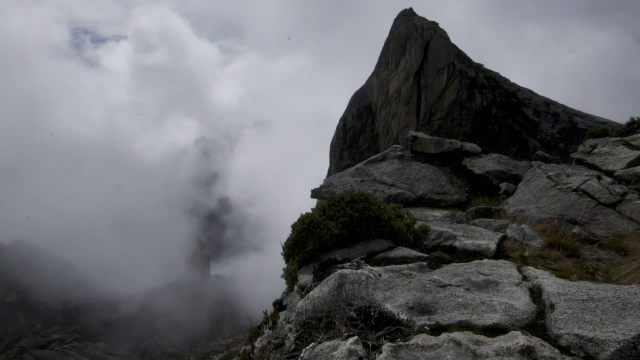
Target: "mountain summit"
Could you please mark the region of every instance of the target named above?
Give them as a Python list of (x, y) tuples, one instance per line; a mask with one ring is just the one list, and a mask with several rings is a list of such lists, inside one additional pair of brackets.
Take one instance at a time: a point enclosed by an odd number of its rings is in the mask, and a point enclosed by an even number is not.
[(511, 82), (499, 74), (472, 60), (450, 40), (448, 35), (437, 23), (423, 18), (409, 8), (400, 12), (395, 19), (373, 72), (362, 87), (355, 92), (340, 120), (331, 143), (329, 177), (397, 144), (405, 146), (408, 132), (414, 130), (429, 135), (472, 142), (489, 151), (527, 160), (537, 151), (541, 150), (563, 159), (567, 158), (573, 147), (584, 141), (586, 132), (591, 128), (605, 128), (611, 130), (620, 127), (617, 123), (567, 107)]

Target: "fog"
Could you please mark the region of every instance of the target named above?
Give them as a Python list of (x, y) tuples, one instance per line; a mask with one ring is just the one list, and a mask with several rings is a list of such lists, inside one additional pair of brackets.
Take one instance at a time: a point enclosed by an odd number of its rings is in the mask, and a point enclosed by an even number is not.
[(517, 6), (511, 2), (432, 2), (334, 1), (306, 3), (291, 0), (222, 2), (170, 0), (163, 1), (83, 0), (38, 1), (4, 0), (0, 22), (0, 243), (24, 240), (74, 265), (91, 283), (116, 294), (138, 294), (203, 272), (211, 259), (211, 273), (233, 278), (233, 287), (220, 287), (238, 299), (242, 312), (255, 316), (283, 291), (280, 250), (294, 219), (314, 205), (308, 191), (321, 182), (327, 170), (329, 143), (338, 120), (351, 95), (370, 74), (396, 12), (412, 4), (418, 13), (441, 24), (458, 46), (477, 61), (528, 88), (580, 110), (619, 121), (640, 113), (635, 100), (640, 86), (640, 26), (635, 18), (638, 2), (567, 1), (559, 5), (549, 0)]

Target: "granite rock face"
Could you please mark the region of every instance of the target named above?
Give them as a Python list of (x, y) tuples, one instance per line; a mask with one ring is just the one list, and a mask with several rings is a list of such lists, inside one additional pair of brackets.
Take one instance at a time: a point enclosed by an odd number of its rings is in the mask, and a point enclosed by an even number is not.
[(332, 195), (354, 190), (368, 192), (387, 202), (399, 203), (405, 205), (427, 205), (444, 206), (460, 204), (467, 200), (466, 183), (464, 179), (448, 168), (420, 162), (408, 151), (398, 146), (394, 146), (380, 154), (376, 155), (345, 171), (326, 178), (321, 186), (312, 190), (311, 197), (317, 199), (325, 199)]
[(487, 258), (491, 258), (496, 252), (499, 243), (504, 238), (504, 234), (477, 227), (464, 224), (440, 223), (430, 223), (431, 230), (424, 244), (428, 249), (444, 249), (442, 250), (453, 249), (457, 253), (463, 252), (480, 257)]
[(526, 161), (516, 161), (504, 155), (498, 154), (489, 154), (475, 157), (470, 157), (463, 160), (462, 164), (475, 174), (489, 178), (496, 184), (505, 183), (518, 184), (531, 167), (530, 162)]
[(384, 346), (382, 353), (376, 360), (409, 360), (432, 359), (468, 360), (491, 359), (528, 360), (532, 359), (541, 360), (553, 360), (572, 359), (565, 356), (559, 351), (538, 338), (514, 331), (507, 334), (493, 338), (486, 337), (467, 332), (448, 333), (437, 337), (425, 335), (419, 335), (404, 343), (388, 344)]
[(306, 360), (361, 360), (365, 355), (365, 351), (358, 337), (356, 336), (343, 341), (338, 340), (334, 340), (322, 343), (310, 348), (307, 352), (301, 354), (300, 358)]
[(331, 314), (341, 305), (349, 304), (366, 305), (384, 308), (399, 317), (420, 326), (425, 326), (432, 329), (449, 327), (483, 329), (516, 329), (529, 323), (535, 317), (536, 309), (530, 298), (528, 289), (517, 269), (512, 263), (505, 261), (482, 260), (469, 263), (452, 264), (433, 271), (424, 263), (365, 268), (360, 270), (340, 270), (326, 279), (309, 293), (296, 307), (294, 316), (297, 321), (321, 314)]
[(545, 325), (552, 339), (578, 356), (604, 360), (625, 359), (640, 359), (640, 304), (637, 300), (640, 296), (640, 286), (627, 286), (568, 281), (557, 278), (547, 272), (529, 267), (523, 271), (524, 276), (540, 289), (546, 314)]
[(448, 154), (471, 155), (480, 154), (483, 150), (475, 144), (461, 141), (430, 136), (419, 132), (410, 131), (407, 137), (408, 148), (413, 151), (424, 154)]
[(513, 218), (529, 224), (539, 224), (553, 226), (570, 232), (574, 226), (578, 226), (594, 238), (606, 238), (616, 234), (624, 234), (638, 230), (639, 224), (633, 218), (634, 209), (638, 209), (637, 194), (614, 180), (599, 172), (579, 166), (544, 164), (534, 162), (534, 166), (525, 176), (513, 196), (502, 203), (506, 213)]
[(331, 143), (329, 176), (343, 171), (396, 144), (406, 145), (408, 131), (418, 131), (428, 135), (473, 143), (490, 152), (500, 153), (516, 158), (529, 158), (538, 150), (567, 159), (572, 147), (582, 142), (588, 129), (598, 127), (613, 130), (620, 128), (619, 124), (569, 108), (515, 84), (498, 74), (471, 60), (464, 52), (454, 45), (445, 31), (437, 23), (418, 16), (411, 8), (400, 12), (394, 21), (373, 72), (362, 87), (356, 91), (339, 121)]
[(587, 141), (579, 147), (577, 152), (570, 155), (577, 163), (592, 167), (608, 174), (613, 174), (616, 172), (640, 166), (640, 134), (624, 138), (608, 138), (592, 139)]

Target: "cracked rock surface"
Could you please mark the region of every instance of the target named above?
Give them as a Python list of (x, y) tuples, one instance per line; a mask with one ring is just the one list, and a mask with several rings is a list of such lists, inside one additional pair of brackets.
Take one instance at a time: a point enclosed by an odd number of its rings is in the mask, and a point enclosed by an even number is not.
[(530, 298), (528, 288), (513, 263), (505, 261), (484, 260), (472, 262), (448, 265), (433, 271), (424, 263), (378, 267), (359, 270), (340, 270), (326, 279), (303, 299), (297, 306), (295, 317), (299, 319), (324, 313), (331, 313), (337, 304), (347, 303), (378, 306), (390, 311), (399, 317), (429, 328), (445, 328), (449, 327), (512, 330), (525, 325), (534, 319), (536, 308)]
[(321, 200), (333, 195), (355, 190), (369, 192), (383, 201), (409, 205), (426, 205), (445, 206), (459, 204), (467, 200), (466, 185), (464, 180), (446, 167), (441, 167), (420, 162), (408, 151), (399, 146), (393, 146), (386, 151), (370, 158), (349, 169), (325, 179), (321, 186), (312, 190), (312, 198)]
[(497, 359), (522, 360), (559, 360), (572, 358), (563, 355), (556, 349), (538, 338), (514, 331), (504, 335), (492, 338), (474, 334), (470, 332), (460, 332), (443, 334), (437, 337), (425, 335), (419, 335), (407, 342), (395, 344), (388, 344), (384, 346), (382, 353), (376, 360), (412, 360), (427, 359), (462, 360)]
[(640, 359), (640, 290), (640, 286), (628, 286), (569, 281), (560, 279), (543, 270), (527, 267), (522, 271), (526, 278), (541, 291), (546, 317), (545, 325), (551, 338), (577, 356), (611, 360), (618, 359)]
[(526, 174), (513, 196), (506, 200), (502, 206), (508, 215), (515, 219), (531, 224), (550, 224), (569, 231), (577, 224), (590, 235), (596, 238), (604, 238), (621, 233), (626, 233), (638, 230), (638, 222), (633, 220), (632, 211), (617, 211), (616, 204), (623, 208), (627, 206), (637, 208), (636, 193), (603, 174), (580, 166), (546, 164), (534, 162), (533, 168)]

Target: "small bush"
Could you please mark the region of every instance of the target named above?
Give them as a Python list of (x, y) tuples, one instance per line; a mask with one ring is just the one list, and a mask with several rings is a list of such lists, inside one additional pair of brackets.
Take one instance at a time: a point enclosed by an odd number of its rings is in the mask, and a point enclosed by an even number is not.
[(606, 128), (596, 127), (597, 128), (592, 128), (587, 131), (586, 136), (587, 139), (603, 138), (608, 136), (610, 135), (610, 131)]
[(297, 280), (297, 272), (299, 268), (319, 258), (319, 256), (329, 251), (350, 246), (363, 241), (376, 238), (382, 238), (403, 246), (416, 247), (424, 240), (429, 229), (425, 224), (415, 229), (416, 220), (414, 216), (403, 209), (401, 205), (393, 204), (386, 204), (370, 194), (361, 192), (347, 192), (342, 194), (333, 196), (321, 202), (310, 212), (301, 215), (297, 221), (291, 226), (291, 232), (283, 246), (282, 254), (286, 265), (282, 276), (285, 280), (288, 287), (292, 288)]
[(623, 137), (629, 136), (637, 134), (640, 134), (640, 117), (630, 117), (629, 121), (627, 121), (622, 129), (617, 133), (616, 132), (616, 136)]
[(254, 344), (256, 340), (262, 336), (266, 330), (273, 330), (276, 328), (279, 318), (279, 313), (275, 311), (269, 312), (265, 309), (263, 312), (263, 317), (261, 321), (258, 325), (254, 326), (250, 326), (248, 339), (250, 344)]

